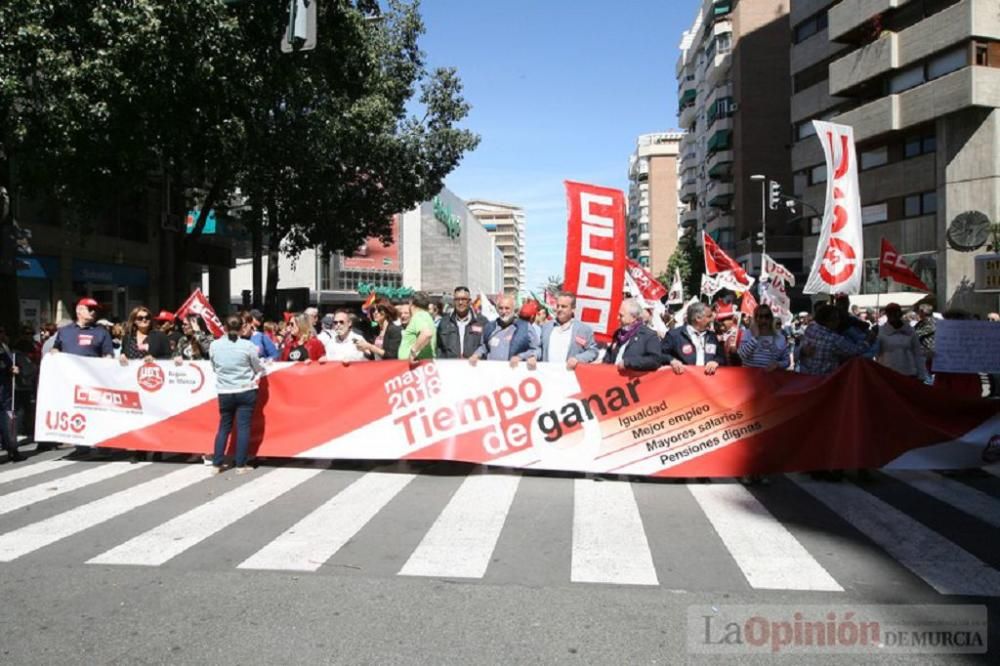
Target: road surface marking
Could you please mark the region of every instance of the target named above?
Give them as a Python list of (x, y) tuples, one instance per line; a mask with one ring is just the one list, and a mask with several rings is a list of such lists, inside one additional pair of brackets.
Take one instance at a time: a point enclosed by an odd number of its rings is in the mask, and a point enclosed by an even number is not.
[(577, 479), (574, 483), (574, 504), (571, 569), (571, 581), (578, 582), (646, 585), (658, 585), (658, 580), (639, 510), (630, 484), (623, 482), (598, 482), (587, 479)]
[(0, 515), (85, 487), (120, 475), (150, 463), (140, 463), (132, 464), (124, 462), (111, 462), (54, 480), (41, 483), (0, 497)]
[(480, 578), (485, 574), (517, 490), (521, 476), (506, 474), (481, 474), (467, 477), (399, 572), (400, 575), (466, 578)]
[(746, 488), (734, 483), (704, 485), (689, 485), (688, 489), (707, 517), (751, 586), (756, 589), (812, 590), (819, 591), (843, 591), (843, 589), (800, 543)]
[(369, 472), (319, 507), (238, 566), (242, 569), (257, 569), (315, 571), (328, 560), (358, 532), (417, 475)]
[(321, 469), (289, 467), (276, 469), (188, 511), (88, 561), (92, 564), (137, 565), (154, 566), (161, 565), (237, 521), (253, 512), (320, 473)]
[(155, 479), (140, 484), (10, 532), (0, 535), (0, 561), (7, 562), (107, 521), (206, 479), (206, 471), (203, 465), (188, 466)]

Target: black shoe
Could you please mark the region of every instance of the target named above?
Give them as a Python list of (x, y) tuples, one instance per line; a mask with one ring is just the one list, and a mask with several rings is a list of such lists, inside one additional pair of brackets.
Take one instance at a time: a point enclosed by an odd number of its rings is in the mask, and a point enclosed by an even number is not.
[(23, 455), (19, 452), (15, 450), (16, 451), (8, 451), (8, 460), (12, 463), (27, 460), (27, 457)]

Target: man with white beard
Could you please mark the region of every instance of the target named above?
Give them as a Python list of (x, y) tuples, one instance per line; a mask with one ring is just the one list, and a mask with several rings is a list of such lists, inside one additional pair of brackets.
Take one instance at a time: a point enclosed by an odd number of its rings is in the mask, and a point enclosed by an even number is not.
[(515, 315), (515, 299), (511, 296), (503, 296), (497, 303), (498, 318), (494, 321), (488, 322), (483, 332), (482, 343), (469, 359), (473, 367), (479, 359), (509, 361), (511, 366), (516, 368), (521, 360), (539, 357), (538, 337), (533, 335), (530, 324)]

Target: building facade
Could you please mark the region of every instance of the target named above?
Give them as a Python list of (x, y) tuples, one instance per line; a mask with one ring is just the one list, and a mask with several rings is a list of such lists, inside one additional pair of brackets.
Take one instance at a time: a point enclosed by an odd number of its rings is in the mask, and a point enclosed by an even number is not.
[[(788, 0), (704, 0), (690, 29), (682, 37), (676, 71), (678, 83), (679, 124), (686, 132), (680, 142), (680, 199), (686, 207), (681, 214), (681, 228), (707, 232), (728, 252), (749, 269), (760, 270), (760, 254), (754, 240), (761, 227), (761, 184), (750, 179), (757, 173), (790, 187), (789, 144), (786, 128), (789, 122)], [(796, 271), (801, 261), (801, 235), (787, 225), (789, 215), (781, 210), (767, 213), (768, 252)]]
[(649, 268), (656, 276), (665, 271), (670, 257), (676, 248), (678, 237), (678, 158), (679, 146), (684, 134), (678, 132), (644, 134), (638, 138), (635, 152), (631, 155), (629, 163), (628, 257)]
[(467, 203), (469, 208), (493, 237), (497, 247), (501, 250), (504, 259), (502, 292), (507, 293), (518, 293), (527, 289), (526, 266), (526, 222), (523, 208), (514, 205), (482, 199), (470, 199)]
[[(881, 237), (888, 238), (933, 292), (940, 308), (955, 307), (978, 311), (996, 308), (997, 296), (973, 292), (974, 253), (952, 249), (947, 240), (952, 221), (967, 211), (978, 211), (994, 222), (1000, 220), (1000, 13), (996, 0), (915, 0), (894, 2), (870, 0), (793, 0), (790, 21), (795, 43), (791, 52), (793, 137), (792, 163), (796, 193), (817, 209), (823, 210), (826, 176), (821, 145), (811, 131), (811, 119), (827, 119), (853, 126), (858, 153), (864, 230), (866, 293), (887, 290), (877, 277), (877, 262)], [(807, 266), (815, 255), (820, 223), (813, 219), (802, 247)]]
[[(282, 254), (279, 261), (279, 288), (288, 309), (298, 309), (308, 304), (320, 307), (361, 303), (367, 296), (359, 292), (361, 285), (389, 288), (405, 287), (438, 295), (450, 295), (456, 286), (467, 286), (475, 292), (495, 293), (499, 290), (503, 269), (503, 260), (490, 233), (481, 225), (464, 201), (445, 188), (437, 197), (395, 217), (393, 224), (393, 242), (385, 245), (372, 238), (350, 258), (341, 254), (321, 255), (314, 250), (305, 250), (294, 260)], [(239, 304), (252, 283), (252, 259), (238, 259), (232, 277), (232, 303)]]

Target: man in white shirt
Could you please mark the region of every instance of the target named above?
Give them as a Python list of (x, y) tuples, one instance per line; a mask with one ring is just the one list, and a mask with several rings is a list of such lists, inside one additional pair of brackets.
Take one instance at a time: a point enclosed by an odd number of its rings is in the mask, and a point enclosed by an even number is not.
[[(570, 293), (561, 293), (557, 299), (555, 321), (547, 322), (541, 329), (541, 362), (564, 363), (568, 369), (572, 370), (580, 363), (592, 363), (597, 359), (599, 351), (591, 327), (585, 323), (575, 320), (575, 312), (576, 296)], [(528, 359), (529, 368), (535, 368), (535, 359)]]
[(367, 360), (362, 350), (358, 348), (357, 343), (364, 341), (363, 337), (351, 329), (352, 315), (346, 310), (341, 309), (332, 314), (324, 315), (322, 322), (322, 330), (318, 337), (325, 347), (325, 360), (347, 363)]

